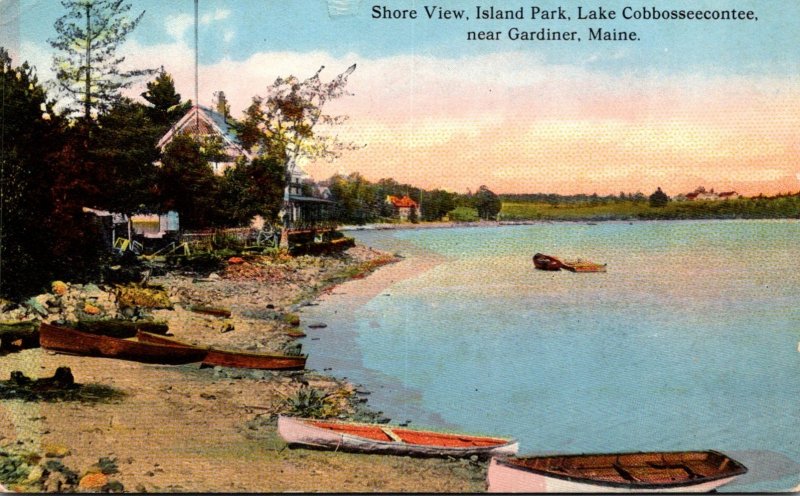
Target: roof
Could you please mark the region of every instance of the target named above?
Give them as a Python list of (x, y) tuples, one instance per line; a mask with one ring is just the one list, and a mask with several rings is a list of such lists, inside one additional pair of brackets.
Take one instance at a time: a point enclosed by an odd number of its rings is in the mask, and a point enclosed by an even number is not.
[(401, 208), (417, 208), (418, 206), (414, 200), (407, 196), (400, 197), (389, 195), (386, 200), (391, 203), (394, 207)]
[(246, 150), (240, 145), (234, 129), (228, 124), (225, 116), (205, 106), (194, 106), (159, 140), (157, 147), (162, 148), (171, 141), (175, 134), (193, 125), (198, 114), (200, 120), (210, 127), (214, 133), (222, 137), (227, 147), (241, 156), (252, 159), (252, 154)]

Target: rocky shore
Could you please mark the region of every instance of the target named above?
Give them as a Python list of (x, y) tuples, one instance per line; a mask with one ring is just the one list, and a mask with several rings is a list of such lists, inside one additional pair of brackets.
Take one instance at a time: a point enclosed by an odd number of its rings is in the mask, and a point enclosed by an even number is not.
[[(51, 377), (59, 367), (69, 367), (77, 386), (102, 389), (106, 394), (38, 400), (22, 397), (0, 400), (0, 483), (20, 491), (185, 492), (383, 491), (472, 492), (484, 490), (484, 464), (467, 460), (416, 459), (288, 449), (277, 434), (275, 422), (278, 413), (312, 414), (372, 421), (382, 420), (380, 412), (370, 412), (356, 386), (314, 371), (274, 372), (214, 367), (151, 365), (126, 361), (65, 355), (17, 343), (5, 343), (0, 366), (0, 381), (16, 370), (31, 378)], [(302, 326), (296, 311), (347, 279), (359, 278), (396, 259), (392, 255), (360, 246), (334, 256), (255, 255), (231, 258), (222, 270), (206, 274), (170, 272), (149, 279), (146, 286), (81, 285), (55, 281), (51, 291), (17, 306), (3, 301), (0, 322), (39, 322), (115, 319), (166, 323), (174, 337), (191, 343), (257, 351), (297, 352)], [(191, 310), (199, 305), (230, 309), (230, 316), (215, 316)]]

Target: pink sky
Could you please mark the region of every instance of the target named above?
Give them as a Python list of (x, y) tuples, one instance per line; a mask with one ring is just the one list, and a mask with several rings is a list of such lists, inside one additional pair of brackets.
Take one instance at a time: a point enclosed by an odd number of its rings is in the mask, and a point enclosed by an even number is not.
[[(350, 116), (346, 124), (333, 130), (341, 139), (364, 145), (333, 162), (305, 163), (305, 169), (318, 181), (338, 172), (359, 172), (371, 180), (389, 177), (426, 188), (440, 188), (461, 192), (484, 185), (497, 192), (613, 193), (641, 191), (648, 194), (660, 186), (670, 195), (692, 191), (698, 186), (755, 195), (800, 190), (800, 90), (795, 77), (708, 76), (697, 74), (664, 77), (646, 73), (611, 74), (570, 65), (547, 64), (529, 52), (506, 52), (449, 58), (415, 55), (369, 58), (354, 54), (338, 57), (322, 52), (259, 52), (240, 62), (227, 59), (200, 68), (200, 103), (210, 104), (213, 91), (225, 90), (235, 117), (279, 75), (309, 76), (325, 64), (323, 75), (331, 78), (355, 62), (359, 66), (350, 78), (349, 88), (353, 94), (331, 104), (329, 111)], [(161, 61), (186, 99), (194, 96), (191, 48), (181, 41), (155, 46), (127, 45), (128, 61), (134, 68)], [(23, 45), (29, 59), (49, 60), (49, 48)]]

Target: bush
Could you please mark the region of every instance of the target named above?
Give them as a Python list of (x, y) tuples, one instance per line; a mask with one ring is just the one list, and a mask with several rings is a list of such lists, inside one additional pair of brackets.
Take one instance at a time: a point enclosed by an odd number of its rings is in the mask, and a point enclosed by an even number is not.
[(451, 221), (458, 222), (474, 222), (479, 220), (478, 212), (476, 209), (468, 207), (457, 207), (457, 208), (449, 212), (448, 216)]

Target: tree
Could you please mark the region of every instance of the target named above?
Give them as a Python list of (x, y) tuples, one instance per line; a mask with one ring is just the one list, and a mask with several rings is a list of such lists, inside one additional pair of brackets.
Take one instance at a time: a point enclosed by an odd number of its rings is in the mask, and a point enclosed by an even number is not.
[(163, 127), (154, 123), (150, 116), (149, 108), (139, 103), (124, 98), (99, 117), (97, 130), (92, 137), (89, 152), (90, 161), (99, 165), (96, 169), (93, 179), (102, 189), (95, 205), (110, 211), (131, 214), (148, 211), (155, 211), (157, 207), (156, 188), (157, 167), (153, 163), (159, 159), (159, 152), (156, 146), (158, 140), (163, 133)]
[(650, 195), (649, 199), (649, 203), (651, 207), (657, 207), (655, 208), (665, 207), (669, 201), (669, 197), (662, 191), (659, 186), (654, 193)]
[(480, 218), (486, 220), (495, 219), (503, 206), (498, 196), (490, 190), (483, 184), (474, 195), (474, 204)]
[(68, 12), (55, 21), (56, 38), (49, 40), (52, 47), (61, 52), (53, 56), (53, 69), (56, 74), (59, 88), (73, 100), (71, 110), (81, 109), (84, 121), (89, 122), (94, 114), (99, 115), (118, 99), (120, 90), (131, 85), (134, 77), (152, 73), (148, 70), (121, 71), (119, 66), (126, 58), (116, 55), (117, 49), (143, 18), (144, 11), (132, 19), (127, 16), (132, 6), (123, 0), (62, 0), (62, 5)]
[[(340, 124), (346, 120), (346, 116), (334, 116), (322, 112), (327, 103), (349, 94), (346, 90), (347, 78), (356, 68), (355, 64), (329, 82), (324, 82), (319, 78), (324, 65), (311, 77), (302, 81), (294, 76), (279, 78), (268, 88), (265, 96), (256, 96), (245, 114), (245, 118), (239, 127), (242, 144), (249, 149), (256, 148), (260, 154), (279, 158), (284, 164), (286, 176), (286, 186), (284, 190), (284, 204), (288, 206), (291, 176), (300, 160), (321, 158), (332, 159), (338, 157), (343, 150), (356, 148), (352, 144), (341, 142), (337, 137), (316, 132), (316, 127), (320, 125), (328, 127)], [(284, 246), (289, 241), (283, 236), (281, 242)], [(288, 217), (284, 221), (284, 228), (288, 227)]]
[(84, 279), (97, 270), (101, 247), (100, 238), (87, 220), (81, 208), (84, 195), (89, 192), (81, 164), (68, 160), (71, 148), (65, 121), (55, 112), (45, 92), (27, 63), (15, 69), (6, 51), (0, 48), (0, 201), (0, 292), (5, 296), (20, 298), (43, 290), (53, 277)]
[(187, 134), (179, 134), (167, 145), (163, 153), (158, 183), (161, 199), (161, 210), (176, 210), (179, 214), (182, 227), (194, 229), (212, 226), (217, 222), (218, 216), (215, 205), (220, 184), (219, 178), (215, 176), (202, 149), (202, 142)]
[(255, 215), (259, 215), (268, 222), (272, 223), (277, 220), (279, 212), (282, 206), (284, 185), (284, 172), (283, 165), (278, 159), (267, 157), (257, 157), (249, 163), (242, 161), (237, 166), (226, 170), (222, 181), (219, 205), (223, 216), (220, 223), (228, 225), (246, 225)]
[(182, 103), (181, 96), (176, 90), (173, 78), (169, 73), (165, 72), (162, 65), (157, 77), (154, 80), (147, 83), (147, 91), (140, 95), (153, 106), (148, 111), (150, 116), (154, 123), (163, 127), (164, 133), (174, 123), (187, 113), (192, 105), (191, 101)]

